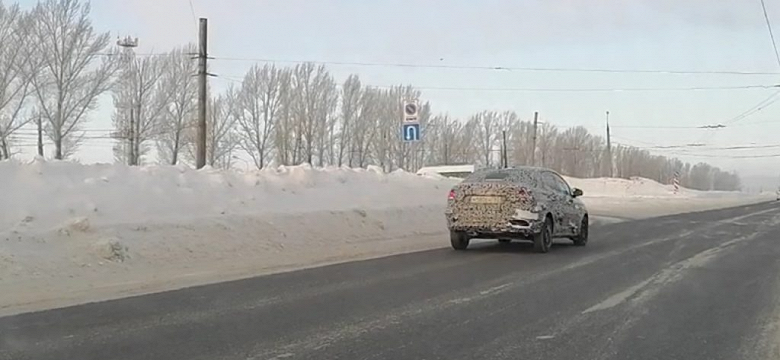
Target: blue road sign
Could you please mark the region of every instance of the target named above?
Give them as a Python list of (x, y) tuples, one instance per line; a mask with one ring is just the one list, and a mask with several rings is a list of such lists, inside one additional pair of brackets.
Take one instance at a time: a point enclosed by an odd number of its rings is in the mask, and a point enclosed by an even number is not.
[(417, 123), (413, 123), (411, 124), (403, 124), (402, 128), (403, 134), (403, 140), (408, 142), (419, 141), (421, 137), (420, 134), (420, 125)]

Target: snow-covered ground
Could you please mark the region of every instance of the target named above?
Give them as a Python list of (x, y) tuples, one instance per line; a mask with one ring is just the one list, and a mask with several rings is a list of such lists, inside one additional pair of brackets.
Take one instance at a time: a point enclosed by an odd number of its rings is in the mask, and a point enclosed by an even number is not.
[[(99, 300), (326, 264), (448, 246), (443, 213), (447, 192), (457, 180), (398, 172), (386, 174), (377, 169), (315, 168), (306, 165), (242, 173), (168, 166), (130, 167), (119, 165), (85, 165), (37, 160), (31, 163), (0, 162), (0, 255), (0, 314)], [(771, 196), (749, 196), (737, 193), (715, 193), (684, 190), (673, 195), (671, 187), (643, 179), (568, 179), (572, 185), (585, 190), (584, 199), (596, 221), (636, 218), (731, 206), (771, 199)]]

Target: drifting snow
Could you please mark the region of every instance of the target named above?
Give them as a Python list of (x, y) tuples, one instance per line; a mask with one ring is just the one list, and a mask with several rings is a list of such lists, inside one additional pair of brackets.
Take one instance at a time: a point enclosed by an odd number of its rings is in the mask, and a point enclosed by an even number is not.
[[(149, 292), (337, 262), (448, 246), (443, 211), (447, 193), (457, 180), (434, 176), (419, 176), (401, 171), (385, 174), (379, 169), (315, 168), (305, 165), (244, 173), (168, 166), (130, 167), (119, 165), (85, 165), (37, 160), (29, 164), (0, 162), (0, 289), (0, 313), (10, 313)], [(646, 180), (592, 179), (569, 179), (573, 186), (582, 188), (593, 218), (603, 222), (617, 217), (641, 217), (742, 204), (766, 199), (731, 193), (708, 193), (687, 191), (674, 195), (669, 187)]]

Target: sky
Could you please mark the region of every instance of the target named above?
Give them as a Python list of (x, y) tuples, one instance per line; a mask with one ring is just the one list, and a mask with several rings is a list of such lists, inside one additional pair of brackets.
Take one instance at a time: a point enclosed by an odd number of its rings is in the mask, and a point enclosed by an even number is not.
[[(434, 111), (461, 118), (482, 110), (513, 110), (527, 121), (538, 110), (542, 121), (564, 127), (581, 125), (598, 134), (604, 134), (605, 111), (609, 111), (614, 143), (647, 147), (703, 143), (710, 147), (780, 144), (780, 105), (768, 106), (742, 119), (733, 119), (778, 91), (767, 87), (780, 83), (780, 65), (772, 45), (760, 1), (666, 0), (368, 0), (93, 0), (91, 17), (96, 30), (111, 32), (112, 37), (129, 35), (140, 39), (139, 53), (164, 51), (197, 40), (197, 17), (209, 18), (210, 71), (220, 76), (210, 80), (217, 90), (237, 80), (254, 63), (273, 60), (282, 65), (294, 65), (296, 61), (391, 63), (488, 67), (645, 70), (766, 72), (779, 74), (759, 75), (641, 73), (458, 69), (418, 67), (327, 65), (339, 83), (350, 74), (358, 74), (364, 83), (372, 85), (412, 84), (423, 90), (422, 101), (430, 101)], [(780, 148), (716, 150), (654, 149), (655, 153), (675, 156), (690, 162), (702, 161), (749, 176), (777, 177), (780, 173), (780, 158), (733, 158), (739, 156), (780, 154)], [(112, 157), (109, 143), (95, 143), (83, 147), (77, 156), (83, 162), (110, 162)], [(111, 102), (107, 98), (90, 117), (88, 128), (110, 129)], [(768, 17), (780, 32), (780, 2), (766, 2)], [(727, 122), (730, 126), (718, 130), (686, 128)], [(21, 0), (22, 7), (31, 7), (36, 0)], [(653, 92), (629, 90), (639, 88), (654, 88)], [(614, 91), (580, 91), (584, 89), (610, 89)]]

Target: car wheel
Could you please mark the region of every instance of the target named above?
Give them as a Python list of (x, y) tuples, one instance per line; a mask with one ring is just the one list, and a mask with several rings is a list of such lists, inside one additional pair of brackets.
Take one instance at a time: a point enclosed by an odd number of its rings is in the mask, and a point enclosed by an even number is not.
[(511, 242), (511, 239), (498, 239), (499, 242), (503, 244), (506, 244)]
[(450, 231), (451, 244), (454, 250), (466, 250), (469, 244), (470, 239), (468, 237), (465, 233), (461, 232), (454, 231)]
[(580, 231), (578, 235), (573, 238), (574, 245), (579, 246), (584, 246), (588, 243), (589, 227), (589, 221), (586, 215), (582, 220), (580, 227)]
[(542, 227), (539, 233), (534, 235), (533, 244), (534, 242), (534, 250), (539, 253), (547, 253), (550, 249), (552, 245), (553, 229), (553, 224), (550, 218), (548, 217)]

